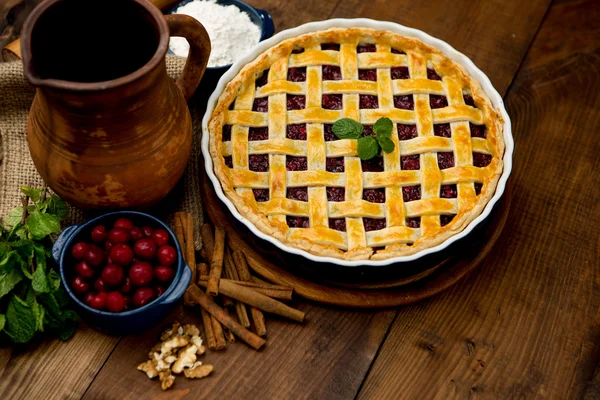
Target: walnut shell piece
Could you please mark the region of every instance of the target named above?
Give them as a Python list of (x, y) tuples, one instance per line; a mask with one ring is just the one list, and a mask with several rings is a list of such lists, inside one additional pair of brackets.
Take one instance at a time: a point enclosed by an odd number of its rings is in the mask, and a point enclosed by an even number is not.
[(203, 365), (200, 363), (200, 365), (196, 365), (199, 363), (194, 363), (195, 366), (191, 368), (184, 370), (184, 374), (186, 378), (191, 379), (199, 379), (207, 376), (212, 372), (214, 368), (213, 366), (209, 364)]
[(151, 379), (155, 378), (159, 373), (156, 368), (156, 362), (153, 360), (149, 360), (145, 362), (138, 365), (137, 369), (146, 373), (147, 377)]
[(171, 369), (173, 373), (178, 374), (183, 372), (184, 368), (189, 368), (193, 366), (196, 361), (196, 353), (198, 349), (194, 344), (190, 344), (185, 347), (179, 351), (178, 358), (172, 366)]
[(171, 373), (171, 371), (167, 370), (159, 372), (159, 379), (161, 383), (161, 387), (163, 391), (164, 391), (170, 388), (173, 384), (175, 380), (175, 378)]

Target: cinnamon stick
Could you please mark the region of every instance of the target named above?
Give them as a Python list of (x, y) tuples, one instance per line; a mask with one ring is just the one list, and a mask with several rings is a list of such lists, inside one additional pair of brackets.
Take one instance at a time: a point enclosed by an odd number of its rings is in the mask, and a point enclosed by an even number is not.
[[(185, 262), (192, 271), (192, 278), (191, 282), (195, 282), (197, 274), (196, 270), (195, 249), (194, 238), (193, 219), (189, 213), (177, 212), (175, 215), (175, 231), (183, 253)], [(189, 306), (197, 305), (186, 290), (184, 294), (184, 305)]]
[[(212, 259), (215, 239), (213, 230), (212, 225), (206, 223), (201, 226), (201, 234), (203, 245), (202, 249), (205, 253), (204, 257), (210, 265)], [(222, 300), (224, 307), (234, 307), (234, 302), (229, 297), (223, 296)]]
[(197, 285), (192, 284), (190, 288), (190, 292), (192, 296), (204, 309), (218, 320), (225, 326), (230, 329), (233, 333), (256, 350), (260, 349), (266, 342), (264, 339), (246, 329), (237, 322), (212, 300), (210, 296), (202, 292), (202, 290)]
[[(233, 263), (233, 260), (229, 249), (226, 249), (225, 253), (224, 264), (225, 270), (224, 270), (226, 278), (236, 281), (240, 280), (235, 267)], [(235, 304), (236, 311), (239, 321), (244, 328), (249, 328), (251, 324), (248, 315), (245, 305), (238, 301)]]
[(225, 246), (225, 230), (217, 227), (215, 230), (215, 238), (210, 269), (208, 284), (207, 288), (209, 293), (214, 296), (218, 295), (219, 291), (219, 279), (221, 278)]
[[(280, 289), (277, 285), (264, 285), (256, 284), (252, 282), (235, 281), (228, 279), (222, 279), (219, 281), (228, 281), (233, 283), (239, 286), (249, 288), (256, 292), (277, 300), (288, 301), (292, 299), (292, 290), (289, 288)], [(200, 276), (200, 278), (197, 282), (198, 286), (206, 288), (208, 283), (208, 276)], [(225, 292), (221, 293), (221, 285), (219, 284), (220, 293), (222, 296)], [(270, 288), (270, 286), (275, 286), (275, 288)]]
[(221, 279), (219, 285), (219, 290), (225, 295), (266, 312), (276, 314), (298, 322), (303, 322), (305, 313), (287, 306), (283, 303), (258, 292), (253, 288), (242, 286), (233, 281), (225, 279)]
[[(224, 328), (224, 334), (227, 341), (231, 343), (235, 343), (235, 337), (233, 333), (228, 328)], [(227, 308), (223, 307), (223, 309), (229, 316), (230, 314)]]
[(222, 327), (220, 321), (213, 317), (211, 320), (214, 333), (216, 342), (216, 345), (215, 350), (221, 350), (225, 349), (227, 344), (226, 344), (223, 327)]
[[(240, 281), (251, 282), (251, 277), (245, 256), (242, 252), (238, 250), (234, 250), (232, 255), (235, 267)], [(264, 315), (261, 310), (251, 306), (250, 310), (256, 331), (259, 336), (265, 336), (267, 332), (266, 327)]]
[(211, 224), (206, 223), (201, 226), (201, 236), (203, 244), (203, 248), (206, 253), (206, 260), (210, 265), (212, 261), (212, 256), (214, 248), (214, 234)]
[[(208, 348), (212, 350), (224, 349), (223, 343), (225, 341), (220, 339), (223, 338), (223, 330), (218, 328), (221, 328), (220, 323), (213, 317), (203, 308), (201, 308), (201, 315), (203, 323), (205, 330), (206, 339)], [(204, 263), (198, 263), (197, 268), (201, 275), (207, 275), (209, 271), (208, 265)], [(214, 330), (215, 325), (218, 329)]]

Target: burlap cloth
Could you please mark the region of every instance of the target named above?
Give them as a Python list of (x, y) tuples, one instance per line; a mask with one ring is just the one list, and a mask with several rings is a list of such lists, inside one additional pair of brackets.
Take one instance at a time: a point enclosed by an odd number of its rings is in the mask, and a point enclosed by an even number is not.
[[(27, 143), (27, 117), (36, 90), (24, 79), (22, 62), (11, 62), (9, 63), (0, 63), (0, 218), (4, 219), (9, 210), (21, 204), (21, 186), (42, 187), (43, 181), (33, 165)], [(158, 206), (149, 212), (161, 218), (172, 225), (172, 214), (177, 211), (191, 212), (194, 218), (196, 231), (196, 248), (200, 247), (199, 227), (203, 220), (200, 192), (199, 175), (204, 168), (200, 163), (200, 146), (201, 124), (203, 109), (197, 106), (198, 100), (194, 99), (189, 103), (193, 122), (193, 147), (190, 160), (183, 178), (169, 196)], [(183, 57), (167, 56), (167, 71), (174, 80), (181, 72), (186, 61)], [(86, 212), (71, 206), (65, 225), (83, 222), (97, 214), (91, 212)]]

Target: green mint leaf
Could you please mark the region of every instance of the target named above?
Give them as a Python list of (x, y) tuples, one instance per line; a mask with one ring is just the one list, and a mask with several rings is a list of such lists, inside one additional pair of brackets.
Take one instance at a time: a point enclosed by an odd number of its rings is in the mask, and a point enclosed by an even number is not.
[(34, 273), (33, 274), (32, 284), (33, 290), (39, 293), (49, 293), (51, 290), (50, 283), (47, 278), (45, 266), (41, 265), (37, 265)]
[(51, 268), (48, 273), (48, 274), (47, 278), (52, 292), (59, 290), (61, 282), (61, 279), (57, 271)]
[(357, 140), (357, 150), (359, 158), (363, 160), (368, 160), (376, 156), (380, 151), (379, 146), (377, 142), (374, 137), (369, 136), (365, 136), (367, 137), (362, 137)]
[(0, 298), (6, 295), (23, 279), (23, 275), (21, 271), (22, 265), (24, 262), (17, 252), (13, 250), (4, 256), (0, 261)]
[(36, 331), (43, 332), (44, 330), (44, 324), (45, 310), (43, 306), (39, 305), (36, 303), (35, 313), (36, 319)]
[(0, 314), (0, 330), (1, 332), (4, 328), (6, 322), (6, 318), (4, 314)]
[(393, 124), (391, 120), (391, 119), (384, 117), (378, 119), (373, 126), (373, 131), (377, 134), (375, 135), (389, 138), (393, 129)]
[(360, 123), (349, 118), (342, 118), (334, 123), (332, 127), (332, 131), (338, 138), (343, 139), (358, 139), (361, 135), (363, 131), (363, 127)]
[(34, 202), (36, 202), (40, 201), (41, 197), (42, 189), (35, 189), (30, 187), (24, 186), (20, 190)]
[(53, 233), (56, 233), (60, 231), (60, 222), (59, 218), (53, 215), (41, 213), (41, 212), (36, 210), (30, 214), (27, 220), (27, 224), (29, 231), (29, 235), (31, 239), (36, 240), (40, 240)]
[(6, 218), (5, 222), (8, 226), (13, 227), (20, 223), (22, 216), (23, 211), (23, 207), (17, 207), (10, 210)]
[(46, 202), (47, 206), (46, 212), (54, 215), (60, 220), (64, 220), (68, 215), (68, 207), (65, 201), (56, 195), (52, 195)]
[(382, 149), (387, 153), (391, 153), (394, 149), (395, 146), (393, 141), (390, 138), (386, 137), (382, 137), (378, 136), (377, 139)]
[(6, 322), (4, 331), (17, 343), (26, 343), (32, 339), (36, 330), (36, 317), (32, 308), (24, 301), (17, 296), (13, 294), (8, 304), (6, 311)]

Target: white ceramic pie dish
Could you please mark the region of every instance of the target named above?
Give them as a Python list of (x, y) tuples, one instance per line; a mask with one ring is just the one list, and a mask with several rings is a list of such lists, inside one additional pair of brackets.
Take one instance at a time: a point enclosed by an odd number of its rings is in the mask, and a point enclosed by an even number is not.
[[(512, 169), (512, 157), (514, 146), (510, 119), (505, 109), (502, 97), (495, 89), (487, 76), (467, 57), (445, 42), (416, 29), (406, 27), (399, 24), (368, 19), (332, 19), (325, 21), (308, 23), (279, 33), (271, 38), (260, 43), (251, 51), (237, 60), (227, 72), (222, 76), (208, 101), (205, 115), (202, 122), (203, 134), (201, 144), (207, 174), (215, 189), (216, 194), (234, 216), (251, 230), (257, 236), (273, 244), (282, 250), (292, 254), (300, 255), (312, 261), (330, 263), (342, 266), (385, 266), (390, 264), (411, 262), (428, 255), (442, 251), (466, 236), (477, 226), (488, 217), (495, 205), (503, 194)], [(383, 260), (359, 260), (351, 261), (315, 255), (303, 250), (284, 244), (275, 238), (262, 232), (251, 222), (240, 214), (234, 205), (223, 192), (220, 181), (214, 173), (212, 160), (209, 149), (208, 123), (219, 97), (227, 85), (245, 65), (271, 47), (284, 40), (307, 33), (329, 29), (336, 27), (344, 28), (362, 27), (393, 32), (404, 36), (416, 38), (427, 44), (440, 50), (448, 57), (463, 67), (478, 82), (504, 120), (503, 131), (505, 146), (503, 171), (498, 181), (495, 193), (483, 210), (481, 214), (468, 224), (465, 229), (450, 237), (439, 245), (431, 247), (410, 255), (396, 257)]]

